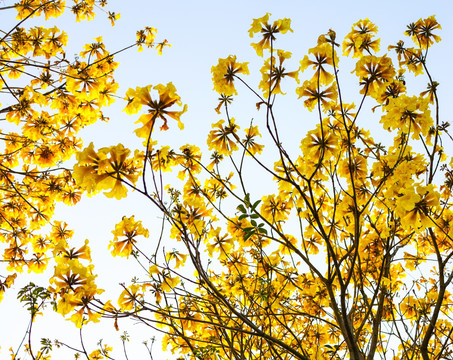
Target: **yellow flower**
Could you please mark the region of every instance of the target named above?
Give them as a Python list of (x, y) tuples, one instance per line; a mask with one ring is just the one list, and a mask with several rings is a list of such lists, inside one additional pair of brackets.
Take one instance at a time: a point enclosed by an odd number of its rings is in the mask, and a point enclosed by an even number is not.
[(81, 52), (80, 55), (83, 59), (84, 58), (88, 55), (90, 58), (93, 57), (97, 60), (101, 59), (106, 56), (106, 52), (104, 44), (102, 41), (102, 37), (96, 37), (94, 42), (90, 44), (86, 44), (84, 47), (84, 51)]
[(172, 277), (168, 275), (166, 275), (165, 277), (164, 275), (164, 280), (161, 284), (161, 289), (166, 292), (168, 292), (170, 291), (179, 284), (180, 280), (179, 277)]
[(234, 85), (234, 81), (238, 74), (242, 74), (249, 75), (248, 62), (242, 63), (236, 62), (236, 56), (231, 55), (224, 59), (219, 59), (217, 66), (212, 66), (211, 70), (212, 76), (212, 80), (214, 84), (214, 90), (221, 94), (228, 97), (229, 96), (238, 94)]
[(238, 137), (236, 133), (239, 126), (235, 125), (234, 118), (232, 118), (227, 126), (222, 125), (226, 122), (223, 120), (221, 120), (211, 126), (215, 129), (209, 132), (207, 143), (210, 150), (214, 149), (217, 152), (222, 155), (231, 155), (233, 151), (237, 150), (238, 148), (237, 144), (236, 144)]
[(319, 78), (320, 84), (324, 85), (328, 85), (335, 77), (325, 69), (326, 64), (327, 65), (333, 66), (335, 60), (336, 67), (338, 66), (339, 60), (335, 52), (334, 57), (332, 57), (333, 53), (332, 45), (328, 43), (323, 43), (311, 49), (310, 48), (309, 53), (314, 55), (314, 60), (312, 60), (306, 55), (300, 63), (300, 70), (303, 71), (309, 66), (312, 66), (315, 73), (310, 81), (315, 81)]
[(232, 238), (230, 237), (228, 233), (224, 234), (225, 235), (220, 235), (221, 227), (216, 227), (218, 228), (213, 228), (209, 231), (207, 243), (206, 244), (206, 248), (210, 257), (212, 257), (214, 252), (220, 252), (220, 258), (223, 259), (225, 258), (226, 254), (230, 253), (231, 249), (233, 248), (234, 242)]
[(252, 155), (261, 154), (264, 148), (264, 145), (257, 144), (254, 139), (258, 136), (261, 137), (261, 134), (260, 134), (257, 126), (255, 126), (251, 125), (250, 127), (245, 130), (246, 136), (242, 141), (243, 144), (247, 150), (247, 155)]
[[(134, 216), (128, 217), (130, 218), (123, 217), (122, 221), (115, 226), (115, 230), (113, 231), (114, 237), (113, 241), (109, 244), (109, 248), (113, 248), (111, 252), (113, 256), (124, 256), (128, 258), (132, 252), (135, 244), (137, 242), (136, 237), (139, 236), (149, 237), (149, 231), (143, 227), (141, 221), (135, 221)], [(126, 237), (123, 239), (119, 241), (119, 237)]]
[(106, 158), (106, 154), (102, 152), (96, 152), (94, 149), (94, 144), (90, 142), (90, 145), (81, 152), (78, 153), (77, 156), (78, 163), (74, 167), (74, 172), (73, 174), (74, 178), (78, 184), (86, 189), (90, 193), (94, 192), (98, 183), (109, 176), (106, 174), (98, 174), (99, 167), (100, 161)]
[(114, 95), (119, 87), (118, 83), (114, 82), (116, 81), (112, 81), (110, 82), (106, 82), (99, 87), (98, 101), (100, 106), (108, 106), (112, 104), (115, 100)]
[(58, 256), (67, 259), (83, 259), (87, 260), (91, 262), (91, 250), (88, 244), (88, 240), (85, 240), (85, 244), (78, 249), (74, 248), (69, 249), (66, 242), (60, 242), (55, 246), (54, 251), (54, 256)]
[[(184, 227), (192, 234), (199, 237), (205, 227), (207, 219), (210, 219), (212, 222), (212, 210), (207, 208), (202, 198), (197, 197), (193, 198), (186, 197), (184, 202), (188, 204), (185, 207), (180, 204), (173, 207), (172, 212), (174, 217), (180, 224), (184, 224)], [(180, 230), (176, 229), (178, 232), (179, 235)]]
[(223, 180), (220, 180), (213, 178), (205, 180), (205, 184), (203, 190), (204, 196), (207, 196), (208, 199), (212, 201), (215, 199), (223, 199), (227, 197), (228, 193), (226, 189), (225, 188), (225, 183), (222, 183)]
[(425, 186), (418, 185), (416, 189), (412, 187), (404, 191), (403, 195), (397, 199), (396, 208), (396, 212), (401, 218), (402, 225), (406, 227), (417, 228), (434, 226), (434, 224), (430, 217), (433, 212), (433, 208), (438, 207), (440, 195), (435, 189), (433, 184)]
[(353, 25), (352, 30), (345, 38), (343, 45), (343, 52), (345, 56), (349, 56), (350, 52), (353, 51), (353, 58), (363, 56), (364, 51), (370, 55), (372, 51), (376, 52), (379, 51), (379, 39), (374, 40), (373, 37), (377, 32), (377, 28), (369, 19), (359, 20), (359, 21)]
[(418, 315), (419, 314), (418, 307), (418, 300), (416, 299), (412, 296), (409, 296), (404, 298), (400, 304), (400, 309), (404, 317), (408, 318), (409, 319), (415, 319)]
[(152, 168), (156, 171), (171, 171), (174, 166), (177, 165), (177, 155), (175, 151), (168, 146), (165, 146), (161, 148), (150, 154)]
[(15, 273), (11, 275), (8, 275), (4, 281), (0, 280), (0, 301), (2, 300), (4, 293), (6, 289), (11, 287), (11, 285), (13, 285), (15, 278), (16, 280), (17, 274)]
[(247, 259), (242, 251), (231, 251), (230, 253), (226, 254), (225, 258), (220, 262), (228, 267), (229, 271), (236, 275), (243, 276), (245, 279), (245, 274), (247, 274), (249, 270), (249, 265)]
[(92, 288), (84, 291), (80, 291), (75, 294), (65, 294), (65, 296), (71, 297), (70, 304), (74, 310), (77, 306), (78, 308), (76, 312), (71, 315), (70, 319), (79, 329), (85, 323), (90, 321), (95, 322), (99, 322), (102, 315), (96, 308), (95, 306), (90, 306), (93, 299), (95, 295), (101, 293), (102, 291), (95, 288)]
[(74, 231), (67, 228), (68, 224), (64, 222), (59, 221), (55, 221), (53, 225), (52, 231), (50, 235), (52, 239), (54, 239), (56, 244), (57, 243), (61, 241), (65, 242), (74, 235)]
[(276, 60), (273, 56), (267, 59), (264, 65), (261, 69), (262, 77), (259, 87), (262, 91), (265, 98), (268, 98), (270, 93), (275, 94), (284, 94), (280, 88), (280, 84), (282, 79), (287, 76), (291, 77), (295, 79), (298, 84), (299, 82), (298, 75), (298, 71), (287, 72), (283, 65), (284, 60), (291, 58), (291, 53), (286, 51), (281, 50), (277, 50), (279, 61), (279, 65), (276, 64)]
[(100, 350), (96, 350), (92, 352), (89, 355), (89, 360), (100, 360), (105, 358), (102, 354)]
[(304, 97), (308, 99), (304, 100), (304, 104), (311, 112), (319, 101), (321, 101), (324, 110), (328, 110), (332, 107), (332, 103), (327, 100), (335, 101), (338, 95), (337, 90), (336, 84), (334, 83), (322, 91), (316, 82), (307, 80), (303, 84), (302, 86), (297, 88), (296, 92), (299, 96), (299, 98)]
[(42, 273), (46, 268), (50, 258), (46, 257), (43, 253), (37, 253), (39, 254), (34, 254), (32, 259), (27, 262), (29, 272)]
[(399, 133), (412, 134), (412, 139), (418, 139), (420, 134), (424, 136), (428, 135), (430, 129), (433, 124), (433, 120), (429, 108), (429, 98), (416, 97), (416, 96), (411, 97), (404, 95), (402, 95), (396, 98), (389, 98), (389, 103), (384, 107), (385, 112), (380, 121), (387, 130), (397, 129)]
[(282, 197), (273, 195), (269, 195), (264, 197), (260, 211), (261, 215), (265, 218), (270, 222), (273, 223), (281, 221), (285, 221), (288, 217), (289, 214), (292, 207), (292, 203), (291, 200), (285, 201)]
[(185, 170), (180, 171), (178, 175), (179, 178), (183, 179), (187, 173), (195, 174), (200, 172), (202, 168), (200, 164), (201, 158), (201, 153), (200, 149), (196, 146), (187, 144), (188, 145), (181, 146), (180, 149), (182, 153), (178, 158), (178, 162)]
[(320, 126), (317, 126), (317, 128), (308, 132), (304, 139), (301, 142), (300, 150), (301, 149), (306, 161), (308, 160), (316, 162), (321, 156), (325, 159), (336, 157), (340, 150), (339, 145), (339, 139), (337, 135), (331, 131), (322, 133)]
[(140, 286), (136, 284), (132, 284), (129, 288), (125, 288), (120, 295), (119, 299), (118, 300), (118, 304), (121, 310), (123, 311), (127, 311), (131, 310), (138, 305), (135, 303), (138, 302), (142, 299), (143, 299), (143, 294), (139, 292), (141, 290)]
[(436, 91), (439, 84), (438, 82), (434, 81), (432, 83), (428, 84), (427, 88), (428, 89), (420, 93), (420, 96), (423, 97), (427, 95), (427, 99), (428, 98), (430, 103), (433, 104), (434, 104), (434, 100), (436, 96)]
[(43, 236), (35, 235), (32, 240), (33, 251), (37, 253), (45, 253), (46, 251), (54, 246), (54, 244), (51, 239), (47, 236)]
[[(367, 162), (367, 158), (359, 154), (357, 154), (352, 158), (350, 163), (347, 159), (340, 162), (338, 172), (341, 176), (349, 180), (351, 176), (351, 173), (355, 180), (355, 181), (359, 180), (364, 181), (368, 173)], [(360, 195), (360, 193), (357, 194)]]
[(253, 37), (255, 33), (258, 33), (262, 31), (263, 25), (263, 24), (267, 24), (267, 23), (269, 19), (270, 13), (266, 13), (263, 17), (255, 19), (253, 19), (253, 21), (249, 30), (249, 36), (252, 37)]
[(160, 272), (158, 265), (154, 265), (156, 264), (150, 266), (148, 271), (151, 277), (152, 274), (159, 274)]
[(433, 30), (441, 29), (441, 27), (434, 15), (424, 19), (420, 19), (416, 22), (408, 25), (408, 30), (406, 30), (406, 34), (410, 36), (416, 45), (425, 50), (435, 42), (439, 42), (441, 40), (440, 36), (433, 33)]
[(63, 261), (59, 261), (55, 269), (53, 277), (50, 279), (50, 283), (55, 285), (56, 287), (52, 292), (58, 293), (61, 291), (66, 292), (70, 291), (77, 292), (79, 288), (83, 288), (87, 289), (95, 286), (94, 281), (95, 277), (92, 273), (93, 265), (83, 266), (77, 259), (67, 260)]
[(387, 83), (391, 81), (396, 74), (394, 67), (390, 58), (385, 55), (381, 57), (371, 56), (363, 56), (357, 63), (354, 71), (360, 80), (360, 84), (364, 86), (361, 90), (362, 94), (366, 93), (375, 98), (381, 95), (381, 93), (385, 91)]
[(138, 151), (136, 151), (132, 159), (128, 158), (130, 151), (121, 144), (107, 148), (103, 148), (98, 151), (108, 154), (108, 158), (104, 159), (99, 162), (99, 171), (102, 175), (107, 174), (108, 178), (104, 180), (103, 184), (98, 189), (111, 189), (110, 191), (103, 193), (108, 197), (114, 197), (118, 199), (126, 196), (127, 189), (123, 182), (127, 180), (134, 184), (135, 184), (141, 171), (141, 163), (138, 156)]
[(180, 119), (180, 116), (187, 111), (187, 105), (184, 105), (182, 111), (168, 111), (167, 108), (171, 107), (175, 104), (182, 105), (180, 97), (176, 93), (176, 89), (172, 83), (169, 83), (165, 86), (160, 84), (153, 87), (153, 89), (158, 91), (159, 96), (159, 100), (153, 100), (150, 94), (151, 86), (141, 88), (137, 95), (137, 100), (140, 104), (148, 106), (148, 114), (143, 115), (138, 119), (137, 123), (141, 122), (145, 125), (135, 131), (137, 136), (147, 138), (152, 130), (155, 121), (158, 117), (163, 120), (163, 124), (160, 128), (160, 130), (168, 130), (167, 120), (167, 116), (177, 121), (180, 129), (184, 129), (184, 126)]
[(162, 55), (162, 53), (165, 46), (170, 47), (172, 46), (165, 38), (164, 40), (156, 45), (156, 48), (158, 55)]
[(114, 12), (110, 12), (109, 10), (108, 14), (108, 18), (110, 21), (112, 26), (114, 26), (116, 21), (120, 19), (120, 15), (118, 12), (118, 14)]
[(148, 48), (152, 48), (154, 45), (155, 38), (157, 33), (156, 29), (152, 27), (146, 27), (142, 30), (140, 30), (136, 32), (136, 36), (137, 38), (136, 43), (138, 47), (138, 51), (142, 51), (143, 49), (143, 45), (147, 46)]
[(219, 99), (219, 103), (217, 107), (215, 109), (216, 113), (218, 114), (222, 113), (220, 111), (221, 106), (224, 105), (226, 109), (229, 103), (230, 105), (233, 100), (232, 96), (228, 96), (224, 94), (221, 94)]
[(288, 31), (294, 31), (290, 28), (291, 20), (287, 18), (281, 19), (274, 21), (271, 26), (268, 22), (270, 13), (266, 13), (263, 17), (253, 20), (251, 27), (249, 31), (249, 36), (252, 37), (257, 33), (261, 33), (263, 37), (262, 40), (257, 43), (251, 43), (252, 46), (256, 51), (259, 56), (263, 56), (263, 49), (271, 49), (271, 42), (276, 41), (275, 34), (280, 33), (284, 34)]
[[(391, 81), (387, 83), (384, 90), (380, 92), (379, 96), (376, 99), (379, 103), (387, 105), (389, 104), (390, 99), (395, 98), (396, 98), (406, 91), (406, 88), (404, 84), (401, 80), (396, 79), (392, 79)], [(423, 96), (423, 92), (419, 95)]]
[(132, 158), (129, 157), (130, 151), (121, 144), (106, 148), (102, 148), (96, 152), (91, 142), (88, 148), (77, 154), (78, 163), (74, 167), (74, 171), (73, 175), (78, 185), (88, 191), (89, 194), (95, 193), (102, 190), (111, 190), (105, 193), (106, 196), (118, 199), (126, 196), (127, 192), (127, 188), (123, 183), (129, 182), (135, 184), (141, 172), (142, 164), (142, 159), (139, 151), (137, 149)]
[(98, 74), (98, 70), (94, 67), (90, 66), (85, 62), (78, 62), (73, 65), (70, 65), (66, 73), (66, 88), (71, 92), (79, 95), (82, 99), (91, 100), (95, 99), (98, 95), (99, 87), (103, 80)]

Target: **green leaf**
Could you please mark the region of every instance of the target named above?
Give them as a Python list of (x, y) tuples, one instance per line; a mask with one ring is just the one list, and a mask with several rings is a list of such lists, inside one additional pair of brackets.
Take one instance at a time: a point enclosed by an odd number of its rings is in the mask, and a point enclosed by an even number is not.
[(249, 239), (251, 236), (255, 234), (255, 231), (250, 231), (252, 232), (249, 232), (244, 235), (244, 239), (245, 241)]
[(250, 195), (251, 194), (247, 193), (244, 199), (244, 202), (247, 207), (250, 207)]
[(255, 211), (256, 208), (261, 201), (262, 200), (258, 200), (252, 205), (251, 210), (252, 212)]

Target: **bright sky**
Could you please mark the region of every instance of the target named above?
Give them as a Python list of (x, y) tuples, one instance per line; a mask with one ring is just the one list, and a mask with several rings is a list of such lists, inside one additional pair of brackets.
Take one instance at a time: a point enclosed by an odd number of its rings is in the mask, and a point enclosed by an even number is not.
[[(70, 39), (69, 58), (80, 51), (83, 44), (91, 42), (93, 38), (102, 35), (108, 49), (114, 51), (135, 42), (135, 31), (146, 26), (158, 28), (158, 40), (165, 38), (173, 45), (160, 58), (153, 49), (138, 53), (133, 49), (119, 55), (115, 60), (121, 63), (116, 76), (120, 86), (119, 95), (131, 87), (173, 82), (184, 103), (188, 104), (190, 110), (182, 118), (186, 128), (180, 133), (175, 123), (169, 123), (170, 129), (167, 133), (155, 133), (160, 143), (172, 142), (180, 145), (191, 143), (206, 148), (206, 136), (211, 124), (222, 118), (214, 112), (218, 97), (212, 90), (210, 69), (218, 60), (232, 54), (237, 55), (240, 62), (249, 61), (251, 73), (258, 73), (261, 66), (254, 51), (250, 46), (248, 31), (253, 18), (261, 17), (267, 12), (273, 13), (271, 19), (291, 18), (293, 32), (277, 40), (276, 46), (294, 53), (292, 63), (294, 70), (309, 48), (314, 46), (319, 35), (333, 28), (340, 40), (349, 32), (353, 23), (367, 17), (379, 27), (381, 42), (381, 54), (385, 54), (387, 46), (402, 39), (406, 24), (434, 14), (443, 28), (440, 34), (442, 42), (433, 48), (428, 61), (434, 79), (440, 83), (441, 104), (451, 104), (453, 97), (447, 89), (453, 78), (450, 67), (453, 54), (453, 7), (449, 0), (423, 1), (417, 0), (349, 1), (265, 0), (199, 1), (110, 0), (108, 9), (122, 15), (114, 28), (102, 14), (94, 21), (75, 24), (71, 16), (56, 20), (57, 26), (68, 32)], [(129, 281), (133, 275), (129, 270), (128, 262), (112, 258), (107, 250), (107, 246), (112, 237), (111, 231), (123, 215), (136, 215), (153, 234), (153, 225), (159, 215), (151, 205), (134, 193), (125, 201), (108, 200), (102, 195), (86, 199), (74, 208), (62, 210), (56, 217), (66, 221), (75, 232), (74, 241), (81, 243), (88, 238), (92, 247), (95, 270), (99, 275), (101, 287), (118, 290), (118, 283)], [(135, 117), (130, 117), (121, 111), (125, 104), (118, 102), (106, 114), (111, 117), (111, 122), (94, 125), (84, 132), (86, 146), (91, 140), (99, 147), (122, 143), (132, 148), (139, 147), (141, 141), (133, 135)], [(9, 347), (17, 349), (27, 325), (26, 311), (19, 307), (11, 291), (0, 307), (0, 315), (3, 325), (0, 329), (0, 358), (5, 358)], [(130, 343), (130, 359), (147, 359), (147, 354), (141, 342), (155, 335), (149, 329), (121, 322), (121, 333), (115, 333), (111, 322), (102, 327), (91, 326), (87, 342), (94, 345), (101, 337), (108, 344), (115, 345), (124, 329), (134, 336), (134, 342)], [(293, 140), (298, 142), (314, 123), (300, 101), (295, 101), (294, 86), (289, 83), (286, 88), (291, 101), (279, 109), (288, 147)], [(71, 324), (54, 315), (50, 321), (37, 320), (35, 335), (53, 338), (65, 334), (59, 339), (77, 345), (78, 337)], [(233, 117), (246, 125), (252, 117), (258, 126), (264, 115), (256, 112), (255, 100), (238, 87), (240, 101), (233, 108)], [(357, 96), (356, 80), (349, 67), (339, 73), (353, 97)], [(6, 31), (4, 23), (11, 23), (12, 11), (1, 12), (1, 28)], [(159, 355), (159, 344), (154, 351), (154, 359), (171, 358), (171, 354)], [(379, 125), (377, 116), (370, 119), (370, 129), (377, 129)], [(251, 81), (256, 87), (259, 77), (250, 75)], [(424, 86), (427, 81), (419, 77), (417, 85)], [(9, 5), (11, 1), (3, 0), (0, 5)], [(117, 353), (116, 359), (122, 359), (123, 354)], [(448, 121), (446, 109), (443, 118)], [(24, 281), (14, 288), (18, 290)], [(39, 278), (33, 277), (34, 281), (39, 282)]]

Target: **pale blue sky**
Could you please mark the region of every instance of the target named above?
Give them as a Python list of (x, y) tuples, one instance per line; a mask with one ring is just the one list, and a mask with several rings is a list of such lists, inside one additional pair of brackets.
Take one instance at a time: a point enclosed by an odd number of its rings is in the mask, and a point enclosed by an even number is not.
[[(173, 45), (159, 58), (152, 49), (138, 53), (133, 48), (115, 59), (121, 63), (116, 77), (120, 85), (120, 95), (129, 88), (173, 81), (183, 102), (188, 104), (190, 110), (182, 118), (187, 129), (180, 133), (175, 123), (169, 123), (170, 131), (157, 134), (161, 143), (174, 142), (179, 144), (192, 143), (205, 147), (210, 124), (222, 118), (214, 112), (217, 96), (212, 90), (210, 69), (220, 58), (233, 54), (238, 56), (238, 61), (250, 61), (250, 72), (258, 72), (261, 66), (250, 44), (248, 30), (253, 18), (261, 17), (267, 12), (272, 13), (272, 19), (291, 17), (293, 32), (277, 40), (277, 47), (293, 52), (292, 64), (295, 69), (308, 49), (316, 44), (317, 36), (333, 28), (340, 40), (349, 32), (353, 23), (366, 16), (380, 28), (382, 54), (386, 52), (386, 47), (402, 38), (407, 23), (435, 14), (443, 29), (440, 33), (443, 41), (432, 49), (429, 62), (434, 79), (440, 82), (440, 98), (445, 107), (453, 101), (452, 93), (446, 90), (452, 81), (451, 58), (453, 54), (453, 8), (450, 1), (326, 1), (246, 1), (179, 1), (111, 0), (108, 9), (120, 13), (121, 18), (113, 29), (102, 14), (94, 22), (74, 24), (71, 15), (57, 20), (56, 24), (70, 35), (69, 57), (81, 50), (81, 46), (102, 34), (108, 48), (112, 51), (135, 42), (135, 31), (146, 26), (158, 28), (158, 39), (166, 38)], [(81, 201), (79, 206), (63, 211), (58, 217), (68, 222), (75, 231), (74, 241), (81, 242), (87, 237), (90, 241), (99, 277), (112, 287), (133, 277), (126, 271), (128, 263), (111, 258), (106, 250), (114, 225), (122, 216), (137, 213), (138, 218), (148, 223), (151, 233), (154, 220), (160, 215), (148, 204), (143, 203), (140, 197), (133, 195), (126, 201), (107, 200), (103, 195)], [(107, 113), (112, 121), (93, 126), (84, 132), (85, 145), (94, 140), (99, 148), (121, 142), (131, 147), (138, 147), (142, 141), (133, 135), (135, 117), (129, 117), (121, 111), (124, 105), (118, 101)], [(292, 99), (288, 106), (280, 109), (288, 143), (294, 138), (300, 139), (311, 126), (310, 117), (290, 91), (293, 85), (287, 85), (288, 92)], [(26, 325), (25, 313), (16, 306), (17, 319), (12, 329), (4, 327), (0, 330), (1, 358), (10, 346), (17, 347)], [(234, 116), (245, 124), (253, 117), (258, 125), (263, 116), (256, 112), (255, 100), (238, 87), (239, 95), (248, 101), (239, 102), (234, 108)], [(91, 340), (94, 344), (101, 336), (109, 344), (120, 335), (111, 331), (112, 324), (108, 322), (106, 330), (95, 328)], [(357, 93), (351, 68), (340, 69), (340, 74), (354, 97)], [(14, 300), (11, 296), (0, 305), (0, 316), (4, 319), (10, 316)], [(135, 336), (138, 344), (152, 335), (139, 328)], [(49, 338), (55, 336), (49, 326), (38, 320), (37, 324)], [(131, 358), (146, 359), (141, 345)], [(12, 12), (3, 12), (1, 16), (2, 21), (9, 22)], [(370, 129), (378, 125), (378, 116), (370, 120)], [(250, 75), (251, 82), (256, 86), (259, 80), (257, 76)], [(413, 83), (425, 84), (426, 80), (419, 77)], [(60, 326), (57, 316), (51, 327)], [(69, 337), (75, 337), (72, 329)], [(64, 327), (72, 327), (67, 322)], [(155, 358), (160, 358), (156, 351)]]

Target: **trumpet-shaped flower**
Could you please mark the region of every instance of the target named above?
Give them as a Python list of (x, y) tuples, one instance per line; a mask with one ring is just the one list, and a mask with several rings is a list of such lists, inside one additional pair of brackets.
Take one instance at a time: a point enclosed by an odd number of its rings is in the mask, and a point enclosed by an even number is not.
[(136, 237), (139, 236), (149, 237), (149, 231), (143, 227), (141, 221), (135, 221), (134, 216), (128, 217), (130, 218), (123, 217), (122, 221), (115, 226), (115, 230), (113, 231), (114, 237), (113, 241), (110, 243), (109, 247), (112, 248), (112, 256), (124, 256), (128, 258), (132, 252), (135, 244), (137, 242)]
[[(163, 121), (163, 125), (159, 128), (162, 130), (168, 130), (167, 119), (169, 117), (177, 121), (180, 129), (184, 129), (184, 126), (180, 119), (180, 116), (187, 111), (187, 105), (183, 105), (179, 96), (176, 92), (176, 89), (172, 83), (168, 83), (167, 86), (160, 84), (153, 87), (150, 85), (142, 88), (138, 86), (135, 90), (131, 89), (126, 93), (128, 104), (124, 110), (129, 114), (137, 113), (142, 107), (144, 104), (148, 109), (148, 113), (141, 115), (137, 122), (143, 124), (143, 126), (135, 131), (138, 136), (147, 139), (149, 136), (154, 126), (155, 121), (159, 118)], [(175, 105), (183, 106), (183, 109), (179, 111), (170, 111), (167, 109)], [(151, 89), (158, 91), (158, 99), (151, 98)]]
[(281, 50), (277, 50), (278, 60), (279, 58), (279, 64), (277, 64), (275, 57), (271, 56), (271, 57), (267, 59), (264, 65), (261, 69), (262, 79), (259, 86), (262, 91), (265, 98), (268, 98), (270, 94), (284, 94), (281, 89), (280, 85), (282, 79), (288, 76), (294, 78), (298, 84), (299, 82), (298, 75), (298, 71), (294, 71), (288, 72), (283, 65), (283, 62), (291, 57), (291, 53), (286, 51)]
[(381, 57), (371, 56), (363, 56), (357, 63), (354, 71), (359, 78), (362, 85), (364, 86), (361, 91), (362, 94), (366, 93), (375, 98), (379, 97), (386, 89), (387, 83), (393, 79), (396, 73), (391, 59), (385, 55)]
[(373, 39), (374, 35), (376, 35), (378, 28), (369, 19), (360, 20), (353, 25), (351, 32), (345, 37), (343, 44), (343, 52), (345, 56), (349, 56), (350, 52), (353, 51), (353, 58), (363, 56), (364, 52), (365, 52), (371, 55), (371, 53), (379, 51), (379, 45), (380, 39)]
[(276, 40), (275, 34), (280, 33), (284, 34), (288, 31), (293, 31), (290, 26), (291, 20), (287, 18), (281, 19), (274, 21), (272, 25), (268, 22), (269, 20), (270, 13), (266, 13), (263, 17), (253, 20), (251, 27), (249, 31), (249, 36), (253, 38), (256, 33), (261, 33), (263, 38), (257, 43), (251, 43), (252, 46), (256, 51), (259, 56), (263, 56), (263, 49), (271, 49), (271, 42)]
[(332, 102), (335, 102), (338, 96), (336, 84), (334, 83), (328, 87), (323, 90), (321, 90), (320, 86), (314, 81), (306, 80), (302, 86), (297, 88), (296, 92), (299, 96), (299, 98), (306, 97), (304, 104), (311, 112), (317, 103), (320, 101), (324, 110), (329, 110), (332, 106)]
[(238, 137), (236, 133), (239, 126), (236, 125), (233, 118), (232, 118), (227, 126), (224, 126), (225, 121), (221, 120), (211, 126), (215, 129), (209, 132), (207, 141), (209, 149), (211, 150), (213, 149), (222, 155), (231, 155), (233, 151), (238, 149), (237, 143)]
[(236, 62), (236, 56), (231, 55), (224, 59), (219, 59), (217, 66), (212, 66), (211, 70), (212, 76), (212, 80), (214, 84), (214, 90), (226, 97), (238, 94), (234, 85), (234, 81), (238, 74), (242, 74), (247, 75), (249, 74), (248, 66), (248, 62), (242, 63)]

